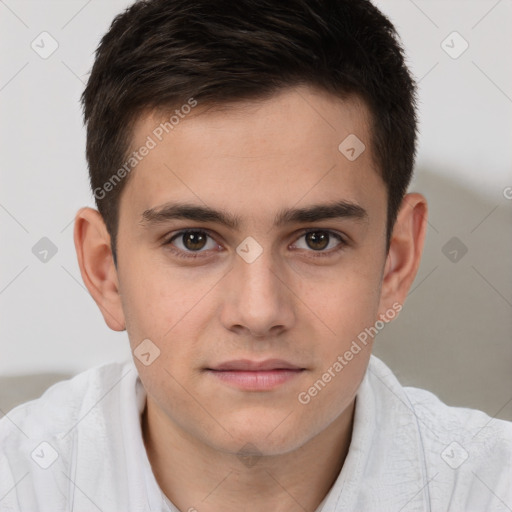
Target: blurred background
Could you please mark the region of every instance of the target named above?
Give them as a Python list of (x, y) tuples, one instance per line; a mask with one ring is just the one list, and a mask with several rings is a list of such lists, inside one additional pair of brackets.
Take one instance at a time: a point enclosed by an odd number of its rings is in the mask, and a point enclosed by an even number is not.
[[(448, 404), (482, 409), (493, 417), (512, 419), (512, 68), (509, 57), (512, 46), (512, 0), (383, 0), (374, 2), (390, 17), (402, 38), (411, 71), (419, 84), (420, 141), (415, 176), (410, 190), (423, 193), (429, 202), (429, 225), (422, 264), (399, 318), (386, 326), (377, 338), (374, 352), (392, 368), (403, 384), (430, 389)], [(4, 0), (0, 2), (0, 35), (3, 51), (0, 56), (0, 245), (0, 409), (5, 412), (16, 403), (38, 396), (50, 383), (102, 363), (125, 360), (131, 357), (126, 333), (111, 332), (82, 282), (73, 245), (73, 218), (80, 206), (95, 206), (89, 188), (85, 155), (85, 137), (79, 100), (93, 62), (93, 52), (115, 15), (132, 2), (121, 0), (70, 0), (64, 1)]]

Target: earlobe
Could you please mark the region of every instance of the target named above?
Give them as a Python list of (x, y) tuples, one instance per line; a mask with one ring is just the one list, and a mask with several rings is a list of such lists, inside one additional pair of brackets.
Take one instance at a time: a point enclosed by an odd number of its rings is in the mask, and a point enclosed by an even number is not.
[(428, 210), (426, 198), (418, 193), (409, 193), (403, 199), (391, 237), (390, 247), (385, 266), (382, 284), (380, 310), (386, 310), (392, 303), (397, 302), (403, 304), (417, 273), (421, 260), (426, 232)]
[(110, 244), (110, 238), (101, 214), (97, 210), (90, 208), (81, 208), (75, 216), (74, 237), (74, 242), (81, 274), (84, 282), (91, 295), (100, 309), (106, 323), (112, 330), (121, 331), (125, 329), (125, 321), (119, 291), (119, 285), (117, 271), (114, 265)]

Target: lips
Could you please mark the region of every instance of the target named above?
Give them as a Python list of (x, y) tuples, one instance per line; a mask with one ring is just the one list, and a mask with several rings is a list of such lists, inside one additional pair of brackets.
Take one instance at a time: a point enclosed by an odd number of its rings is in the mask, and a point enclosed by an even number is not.
[(207, 373), (214, 377), (217, 381), (240, 390), (254, 392), (271, 391), (295, 379), (307, 369), (280, 359), (269, 359), (262, 361), (243, 360), (234, 360), (222, 363), (211, 368), (206, 368)]
[(214, 371), (241, 371), (248, 372), (252, 371), (256, 372), (260, 372), (276, 370), (303, 370), (304, 368), (300, 367), (281, 359), (270, 359), (259, 362), (245, 359), (236, 360), (225, 362), (208, 369)]

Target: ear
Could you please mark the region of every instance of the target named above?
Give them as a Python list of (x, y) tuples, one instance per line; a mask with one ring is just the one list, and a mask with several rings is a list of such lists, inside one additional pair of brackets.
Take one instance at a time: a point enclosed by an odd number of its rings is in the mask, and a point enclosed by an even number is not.
[(382, 282), (379, 313), (383, 314), (396, 303), (403, 304), (416, 275), (420, 264), (426, 232), (428, 209), (427, 202), (424, 196), (418, 193), (410, 193), (404, 196), (391, 237), (389, 253), (386, 260)]
[(79, 210), (75, 216), (74, 233), (74, 242), (82, 278), (91, 295), (100, 309), (106, 323), (113, 331), (121, 331), (125, 329), (125, 320), (121, 302), (117, 272), (113, 261), (113, 257), (110, 245), (110, 238), (101, 214), (97, 210), (86, 207)]

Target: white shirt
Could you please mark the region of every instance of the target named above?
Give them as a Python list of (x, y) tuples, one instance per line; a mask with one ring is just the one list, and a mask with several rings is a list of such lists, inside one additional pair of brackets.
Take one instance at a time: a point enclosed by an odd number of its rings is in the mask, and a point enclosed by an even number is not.
[[(512, 423), (491, 418), (478, 410), (449, 407), (432, 394), (424, 390), (402, 387), (386, 365), (373, 355), (357, 395), (352, 439), (348, 454), (340, 474), (318, 510), (322, 512), (427, 512), (495, 512), (512, 510)], [(108, 364), (85, 371), (72, 379), (55, 384), (38, 399), (16, 407), (0, 420), (0, 511), (35, 512), (75, 511), (128, 512), (178, 511), (162, 493), (154, 477), (143, 443), (140, 420), (147, 396), (132, 362), (122, 364)], [(200, 512), (200, 503), (194, 507)]]

